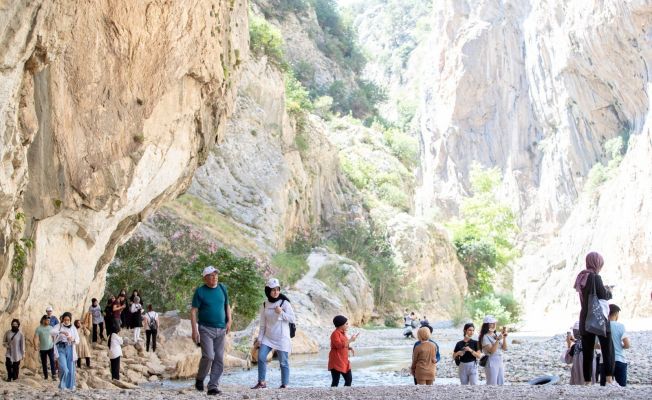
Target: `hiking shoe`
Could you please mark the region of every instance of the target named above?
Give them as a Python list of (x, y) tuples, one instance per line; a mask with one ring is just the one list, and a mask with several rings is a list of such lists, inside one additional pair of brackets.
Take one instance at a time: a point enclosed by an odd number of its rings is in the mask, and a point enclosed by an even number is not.
[(278, 388), (280, 389), (284, 389), (287, 388), (287, 385), (282, 385)]
[(262, 382), (258, 382), (255, 386), (250, 389), (263, 389), (267, 388), (266, 383)]
[(219, 389), (215, 388), (211, 389), (210, 388), (207, 392), (207, 395), (216, 395), (221, 394), (221, 391)]
[(204, 389), (204, 384), (203, 380), (200, 380), (196, 379), (195, 388), (199, 391), (203, 391)]

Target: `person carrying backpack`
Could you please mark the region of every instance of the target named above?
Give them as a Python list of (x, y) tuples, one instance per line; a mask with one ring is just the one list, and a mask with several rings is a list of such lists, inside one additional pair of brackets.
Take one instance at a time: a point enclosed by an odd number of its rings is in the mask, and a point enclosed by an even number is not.
[(147, 307), (147, 313), (143, 316), (145, 317), (146, 331), (146, 351), (149, 352), (150, 344), (151, 339), (152, 351), (155, 352), (156, 350), (156, 340), (159, 324), (159, 314), (152, 310), (154, 309), (150, 303)]
[(279, 360), (281, 371), (281, 384), (280, 388), (286, 388), (289, 383), (289, 364), (288, 360), (291, 349), (291, 333), (290, 324), (295, 323), (295, 314), (288, 298), (282, 294), (278, 279), (272, 278), (268, 280), (264, 289), (267, 301), (263, 303), (260, 312), (260, 328), (258, 337), (253, 345), (259, 347), (258, 358), (258, 382), (252, 389), (259, 389), (266, 388), (266, 372), (267, 356), (272, 350), (276, 351)]

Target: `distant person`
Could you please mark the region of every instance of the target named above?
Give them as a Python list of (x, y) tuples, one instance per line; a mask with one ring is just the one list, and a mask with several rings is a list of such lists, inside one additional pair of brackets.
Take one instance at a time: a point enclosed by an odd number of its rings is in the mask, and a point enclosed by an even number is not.
[(53, 315), (53, 307), (49, 306), (47, 306), (46, 309), (46, 315), (48, 316), (49, 320), (49, 325), (53, 327), (59, 324), (59, 321), (55, 315)]
[(289, 364), (289, 355), (291, 351), (290, 324), (295, 322), (295, 315), (289, 300), (281, 291), (279, 280), (271, 277), (267, 283), (264, 290), (267, 301), (262, 304), (260, 311), (260, 327), (258, 336), (253, 345), (259, 347), (258, 356), (258, 382), (252, 389), (266, 388), (266, 372), (267, 356), (271, 351), (275, 351), (279, 360), (281, 372), (281, 383), (280, 388), (286, 388), (289, 383), (289, 377), (290, 373)]
[(613, 344), (615, 357), (614, 378), (619, 385), (624, 387), (627, 386), (627, 362), (624, 353), (624, 349), (630, 349), (630, 340), (626, 333), (624, 325), (618, 321), (619, 317), (620, 308), (614, 304), (609, 305), (610, 310), (609, 317), (611, 332), (611, 336)]
[[(126, 326), (130, 329), (134, 329), (139, 322), (142, 328), (142, 308), (143, 300), (140, 295), (138, 290), (133, 290), (128, 302), (127, 306), (126, 315)], [(140, 310), (137, 312), (134, 311), (133, 305), (136, 304), (136, 298), (138, 298), (138, 303), (140, 306)]]
[(125, 307), (121, 309), (120, 316), (119, 315), (121, 321), (120, 324), (121, 329), (122, 328), (128, 328), (127, 321), (128, 308), (126, 292), (126, 288), (122, 288), (117, 298), (117, 300)]
[(583, 371), (585, 383), (590, 385), (591, 381), (591, 368), (593, 361), (593, 353), (597, 336), (599, 341), (602, 354), (602, 361), (604, 365), (605, 384), (617, 384), (611, 382), (614, 374), (614, 350), (612, 342), (610, 325), (607, 323), (606, 336), (599, 336), (585, 330), (585, 321), (588, 313), (589, 303), (589, 297), (594, 291), (599, 299), (606, 300), (611, 299), (611, 294), (605, 287), (599, 274), (604, 264), (602, 256), (596, 252), (592, 252), (586, 255), (586, 268), (580, 272), (577, 276), (574, 287), (579, 295), (581, 303), (581, 308), (579, 320), (579, 328), (582, 339), (583, 357)]
[(20, 321), (14, 318), (11, 322), (11, 329), (6, 332), (3, 339), (3, 344), (6, 350), (6, 367), (8, 376), (7, 381), (17, 380), (19, 375), (20, 363), (25, 354), (25, 340), (24, 336), (20, 330)]
[(102, 309), (98, 303), (97, 299), (93, 297), (91, 306), (89, 308), (89, 312), (92, 317), (92, 343), (96, 343), (98, 340), (98, 331), (99, 333), (100, 342), (104, 341), (104, 319)]
[(405, 326), (402, 333), (405, 338), (414, 338), (413, 329), (411, 325), (407, 326)]
[(90, 334), (90, 330), (87, 326), (85, 322), (83, 323), (79, 320), (75, 320), (74, 325), (77, 330), (79, 338), (79, 343), (74, 346), (76, 346), (77, 358), (76, 357), (77, 368), (81, 369), (82, 365), (82, 359), (85, 359), (86, 367), (89, 368), (91, 367), (90, 359), (91, 355), (91, 351), (88, 342), (88, 338)]
[(112, 310), (113, 322), (112, 320), (113, 329), (116, 329), (118, 327), (122, 328), (124, 324), (123, 317), (123, 313), (126, 308), (126, 299), (122, 293), (117, 298), (112, 304)]
[(43, 371), (44, 379), (48, 380), (48, 371), (47, 362), (49, 358), (52, 380), (56, 380), (56, 372), (54, 354), (54, 343), (51, 334), (52, 328), (49, 324), (50, 320), (47, 315), (43, 315), (40, 321), (40, 326), (36, 329), (33, 340), (34, 345), (39, 349), (39, 352)]
[(138, 343), (140, 339), (140, 335), (142, 326), (142, 306), (140, 303), (140, 296), (135, 296), (130, 308), (131, 328), (134, 329), (133, 336), (135, 343)]
[(417, 336), (420, 342), (420, 345), (414, 347), (412, 357), (411, 374), (415, 377), (417, 385), (432, 385), (436, 376), (436, 368), (437, 358), (436, 360), (437, 346), (429, 340), (431, 333), (427, 326), (423, 326), (417, 330)]
[(113, 380), (120, 380), (119, 372), (120, 374), (120, 363), (122, 354), (122, 350), (123, 340), (119, 333), (121, 329), (118, 325), (108, 337), (107, 341), (108, 343), (109, 350), (108, 350), (110, 362), (110, 368), (111, 376)]
[(488, 359), (485, 367), (486, 385), (504, 385), (504, 366), (502, 356), (502, 352), (507, 350), (507, 332), (504, 327), (501, 333), (496, 333), (496, 325), (497, 321), (493, 316), (489, 315), (484, 318), (479, 337), (479, 341), (481, 344), (483, 354), (487, 355)]
[(205, 284), (195, 290), (192, 301), (191, 310), (192, 339), (201, 346), (202, 354), (196, 378), (195, 387), (198, 391), (204, 391), (204, 380), (210, 371), (207, 394), (212, 395), (220, 394), (219, 383), (223, 371), (224, 345), (226, 335), (230, 330), (232, 318), (226, 287), (218, 281), (218, 270), (211, 266), (207, 266), (203, 271), (202, 275)]
[(116, 300), (115, 296), (110, 296), (104, 309), (104, 319), (106, 327), (106, 331), (107, 337), (110, 335), (113, 330), (114, 323), (113, 312), (113, 305)]
[(461, 385), (479, 385), (478, 364), (478, 360), (483, 356), (478, 342), (472, 339), (474, 332), (474, 323), (468, 323), (464, 325), (463, 330), (464, 338), (455, 344), (453, 355), (454, 361), (458, 366), (458, 370), (460, 382)]
[(422, 316), (424, 317), (420, 320), (420, 326), (428, 326), (430, 325), (428, 320), (426, 316)]
[(339, 315), (333, 318), (333, 322), (335, 329), (331, 335), (330, 340), (331, 345), (328, 362), (328, 369), (331, 373), (332, 380), (331, 387), (336, 387), (339, 385), (340, 375), (344, 378), (344, 386), (351, 386), (352, 382), (352, 378), (351, 365), (349, 359), (349, 350), (353, 355), (355, 350), (349, 345), (355, 341), (360, 333), (353, 334), (349, 339), (346, 334), (349, 327), (348, 320), (345, 316)]
[(75, 372), (75, 361), (77, 357), (75, 345), (79, 343), (80, 338), (76, 329), (72, 323), (72, 314), (66, 311), (61, 317), (60, 323), (53, 328), (51, 334), (54, 339), (55, 347), (55, 355), (58, 360), (60, 381), (59, 386), (60, 389), (75, 389), (76, 385)]
[(144, 317), (145, 318), (146, 336), (146, 351), (149, 352), (150, 346), (150, 342), (153, 353), (156, 351), (156, 344), (157, 336), (159, 325), (159, 317), (158, 313), (154, 311), (152, 306), (150, 303), (147, 307), (147, 312)]

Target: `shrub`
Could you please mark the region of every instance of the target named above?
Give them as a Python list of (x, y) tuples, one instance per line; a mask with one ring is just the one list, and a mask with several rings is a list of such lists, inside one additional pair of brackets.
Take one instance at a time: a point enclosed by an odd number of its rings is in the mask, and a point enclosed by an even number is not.
[(399, 159), (408, 169), (416, 168), (419, 164), (419, 145), (416, 138), (412, 137), (400, 130), (395, 128), (383, 129), (383, 136), (386, 143), (390, 148), (393, 155)]
[(499, 299), (492, 294), (490, 294), (477, 298), (471, 298), (466, 300), (469, 308), (469, 312), (473, 321), (479, 326), (481, 326), (483, 318), (487, 315), (491, 315), (495, 317), (500, 325), (505, 325), (513, 322), (512, 320), (512, 316), (501, 303)]
[(272, 266), (276, 268), (277, 272), (277, 277), (282, 283), (282, 284), (290, 286), (295, 284), (301, 277), (307, 273), (309, 268), (306, 260), (307, 254), (295, 254), (288, 252), (281, 252), (275, 254), (272, 258)]
[(522, 307), (513, 296), (512, 294), (508, 293), (501, 293), (497, 295), (499, 300), (501, 304), (505, 309), (510, 314), (512, 323), (516, 323), (520, 321), (522, 314)]
[(250, 50), (254, 56), (259, 57), (266, 55), (271, 63), (280, 67), (285, 64), (285, 59), (283, 49), (283, 38), (280, 31), (262, 18), (250, 15), (249, 20)]
[(302, 116), (307, 112), (312, 110), (313, 106), (307, 91), (299, 81), (295, 77), (293, 73), (289, 72), (285, 74), (285, 95), (286, 109), (289, 114), (294, 117)]

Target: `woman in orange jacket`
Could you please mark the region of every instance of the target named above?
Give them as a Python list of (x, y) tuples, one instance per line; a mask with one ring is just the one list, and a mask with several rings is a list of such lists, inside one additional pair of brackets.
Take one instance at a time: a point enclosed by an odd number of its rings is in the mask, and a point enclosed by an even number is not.
[(335, 329), (331, 336), (331, 349), (329, 353), (328, 369), (331, 371), (332, 381), (331, 387), (336, 387), (339, 385), (340, 375), (344, 377), (345, 382), (344, 386), (351, 386), (352, 380), (351, 368), (349, 360), (349, 351), (354, 352), (350, 344), (356, 340), (359, 334), (354, 334), (349, 339), (346, 335), (349, 326), (347, 318), (341, 315), (337, 315), (333, 320)]

